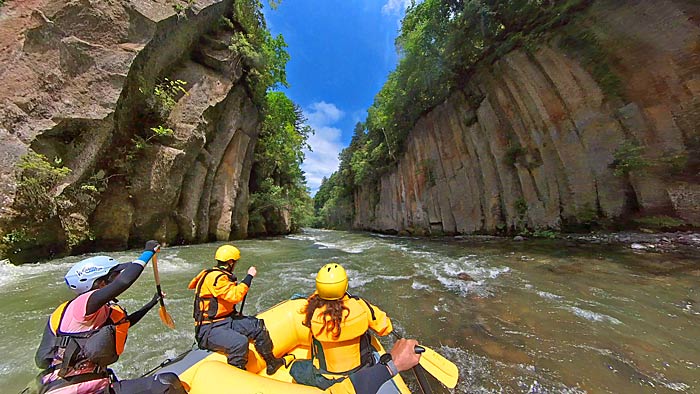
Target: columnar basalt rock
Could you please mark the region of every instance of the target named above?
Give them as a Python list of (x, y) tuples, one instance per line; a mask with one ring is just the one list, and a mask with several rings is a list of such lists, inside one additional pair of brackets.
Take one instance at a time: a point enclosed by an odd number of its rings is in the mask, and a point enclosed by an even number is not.
[[(481, 65), (471, 78), (470, 86), (455, 92), (446, 101), (418, 120), (410, 134), (395, 170), (383, 176), (377, 184), (364, 186), (355, 192), (354, 227), (386, 232), (457, 234), (539, 228), (559, 229), (594, 221), (616, 220), (636, 215), (671, 215), (699, 227), (698, 210), (692, 205), (699, 200), (700, 167), (700, 27), (697, 22), (700, 5), (671, 0), (622, 2), (597, 0), (573, 25), (552, 33), (530, 49), (517, 48), (491, 64)], [(593, 35), (611, 75), (600, 75), (592, 67), (593, 60), (584, 52), (569, 45), (577, 31)], [(643, 164), (624, 172), (621, 167), (625, 164), (620, 152), (629, 147), (640, 148), (637, 159)], [(608, 77), (619, 78), (620, 87), (613, 86)], [(468, 97), (480, 97), (475, 106)]]
[[(167, 242), (199, 242), (247, 237), (248, 180), (259, 129), (259, 114), (242, 80), (243, 70), (240, 56), (228, 49), (233, 32), (230, 24), (222, 23), (222, 18), (231, 16), (233, 0), (199, 0), (191, 4), (184, 1), (177, 10), (171, 1), (122, 0), (113, 2), (36, 0), (6, 3), (0, 23), (0, 72), (4, 87), (0, 93), (0, 233), (5, 239), (6, 252), (12, 261), (21, 263), (41, 257), (93, 249), (124, 249), (151, 237)], [(41, 223), (27, 222), (28, 213), (17, 210), (19, 162), (30, 153), (42, 154), (55, 167), (66, 166), (71, 172), (51, 188), (49, 197), (57, 202), (57, 212), (43, 214)], [(186, 94), (177, 91), (169, 108), (160, 107), (153, 89), (167, 80), (182, 81)], [(150, 128), (171, 129), (169, 135), (157, 136)]]

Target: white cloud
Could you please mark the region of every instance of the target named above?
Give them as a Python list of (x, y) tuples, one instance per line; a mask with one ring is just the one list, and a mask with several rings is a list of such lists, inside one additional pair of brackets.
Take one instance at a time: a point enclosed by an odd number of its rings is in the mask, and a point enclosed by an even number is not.
[(410, 4), (412, 0), (389, 0), (381, 7), (382, 14), (387, 15), (403, 15), (404, 12)]
[(344, 112), (337, 108), (334, 104), (323, 101), (311, 104), (311, 112), (307, 112), (306, 114), (309, 124), (313, 124), (321, 126), (332, 124), (344, 116)]
[(334, 104), (322, 101), (311, 104), (310, 108), (304, 110), (308, 125), (315, 130), (315, 134), (310, 136), (307, 142), (312, 148), (311, 152), (305, 151), (305, 159), (301, 169), (306, 173), (307, 184), (311, 191), (312, 197), (317, 192), (323, 178), (328, 177), (338, 169), (339, 162), (338, 156), (343, 147), (341, 140), (341, 130), (331, 126), (336, 122), (342, 118), (345, 114), (342, 110), (338, 109)]

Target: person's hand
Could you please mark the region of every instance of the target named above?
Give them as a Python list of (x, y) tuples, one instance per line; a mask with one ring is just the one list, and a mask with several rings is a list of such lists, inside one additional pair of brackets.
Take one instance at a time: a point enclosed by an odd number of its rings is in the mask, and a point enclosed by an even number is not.
[(158, 241), (152, 240), (150, 240), (146, 242), (144, 249), (144, 251), (150, 251), (154, 253), (157, 253), (160, 249), (160, 245)]
[(149, 302), (154, 304), (157, 303), (160, 299), (164, 299), (166, 295), (164, 292), (159, 292), (161, 293), (155, 292), (153, 297), (151, 301)]
[(256, 267), (255, 266), (251, 266), (248, 270), (247, 273), (252, 276), (255, 277), (257, 273)]
[(419, 344), (416, 340), (401, 338), (395, 342), (391, 352), (390, 352), (395, 365), (399, 372), (409, 370), (418, 364), (421, 356), (420, 354), (415, 353), (415, 346)]

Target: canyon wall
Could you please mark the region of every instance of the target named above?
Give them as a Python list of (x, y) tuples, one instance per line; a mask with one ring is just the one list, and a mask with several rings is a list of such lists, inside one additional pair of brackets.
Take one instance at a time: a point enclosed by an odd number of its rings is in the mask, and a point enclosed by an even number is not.
[(467, 85), (419, 119), (408, 138), (396, 169), (383, 176), (378, 183), (355, 190), (354, 228), (394, 233), (433, 234), (493, 233), (523, 229), (566, 229), (600, 222), (658, 215), (675, 218), (692, 226), (700, 226), (700, 3), (688, 1), (622, 1), (596, 1), (581, 17), (536, 42), (520, 47), (489, 64), (480, 64)]
[(0, 12), (0, 78), (4, 85), (0, 93), (0, 232), (5, 256), (18, 263), (44, 257), (97, 249), (121, 249), (141, 246), (144, 241), (151, 238), (170, 243), (202, 242), (246, 237), (248, 222), (248, 182), (259, 129), (259, 113), (243, 80), (242, 58), (228, 48), (236, 27), (231, 21), (232, 0), (200, 0), (193, 2), (172, 0), (73, 1), (29, 0), (8, 2)]

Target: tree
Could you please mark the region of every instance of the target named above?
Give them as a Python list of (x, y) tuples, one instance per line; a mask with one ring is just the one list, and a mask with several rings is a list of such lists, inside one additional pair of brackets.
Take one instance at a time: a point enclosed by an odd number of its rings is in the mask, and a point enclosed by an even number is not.
[(267, 93), (261, 132), (256, 146), (250, 186), (251, 193), (250, 220), (252, 233), (257, 232), (257, 228), (270, 227), (272, 221), (282, 212), (289, 212), (292, 220), (292, 231), (309, 224), (313, 215), (312, 202), (307, 190), (305, 177), (301, 168), (304, 158), (304, 149), (311, 149), (306, 140), (314, 132), (306, 123), (301, 108), (290, 100), (283, 92), (274, 91)]

